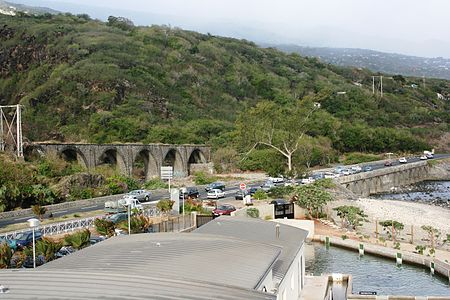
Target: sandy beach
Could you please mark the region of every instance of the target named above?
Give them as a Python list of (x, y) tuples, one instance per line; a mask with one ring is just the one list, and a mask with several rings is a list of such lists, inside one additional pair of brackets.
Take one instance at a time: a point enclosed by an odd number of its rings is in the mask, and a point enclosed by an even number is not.
[[(376, 225), (376, 221), (391, 220), (395, 220), (404, 224), (404, 229), (398, 239), (400, 241), (409, 242), (411, 238), (411, 225), (414, 225), (414, 243), (428, 245), (429, 241), (427, 233), (420, 226), (427, 225), (439, 229), (441, 233), (437, 246), (442, 249), (450, 250), (448, 243), (442, 243), (443, 241), (450, 232), (450, 209), (421, 203), (392, 200), (384, 200), (364, 198), (356, 200), (341, 200), (333, 201), (330, 206), (335, 207), (343, 205), (352, 205), (360, 207), (368, 216), (368, 222), (364, 222), (362, 226), (358, 228), (358, 231), (367, 236), (375, 237)], [(387, 239), (381, 227), (382, 226), (378, 226), (378, 232)], [(340, 226), (340, 219), (335, 216), (335, 223)]]

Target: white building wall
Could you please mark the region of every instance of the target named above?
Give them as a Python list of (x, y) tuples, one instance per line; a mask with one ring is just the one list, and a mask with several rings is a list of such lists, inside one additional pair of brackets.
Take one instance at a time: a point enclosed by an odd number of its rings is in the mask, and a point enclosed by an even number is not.
[(277, 300), (297, 300), (301, 293), (302, 289), (302, 285), (304, 285), (304, 276), (305, 272), (304, 261), (304, 244), (301, 249), (300, 249), (283, 279), (280, 283), (278, 288), (277, 295)]

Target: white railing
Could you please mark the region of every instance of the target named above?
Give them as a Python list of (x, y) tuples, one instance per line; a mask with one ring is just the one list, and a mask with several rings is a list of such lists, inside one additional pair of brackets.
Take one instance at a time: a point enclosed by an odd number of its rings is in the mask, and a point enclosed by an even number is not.
[[(43, 235), (52, 235), (70, 232), (82, 228), (89, 228), (94, 226), (95, 219), (100, 218), (104, 218), (104, 215), (95, 216), (83, 219), (79, 219), (62, 222), (40, 226), (36, 229), (41, 231)], [(0, 237), (4, 237), (8, 239), (14, 239), (17, 234), (24, 232), (31, 231), (27, 228), (25, 229), (19, 230), (11, 232), (0, 234)]]
[[(105, 218), (105, 215), (99, 215), (97, 216), (81, 219), (72, 220), (40, 226), (36, 229), (41, 231), (43, 235), (53, 235), (65, 233), (69, 232), (83, 228), (89, 228), (94, 227), (94, 223), (95, 219), (100, 218)], [(28, 228), (19, 230), (0, 234), (0, 237), (4, 237), (8, 239), (14, 239), (17, 234), (24, 232), (30, 231), (30, 228)], [(143, 213), (145, 216), (152, 217), (158, 216), (162, 213), (155, 207), (150, 207), (149, 209), (144, 209)]]

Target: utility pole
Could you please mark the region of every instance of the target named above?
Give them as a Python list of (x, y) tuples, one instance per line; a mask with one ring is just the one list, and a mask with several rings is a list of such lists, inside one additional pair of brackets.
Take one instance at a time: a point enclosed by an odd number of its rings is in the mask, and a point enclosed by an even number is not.
[[(21, 108), (21, 104), (16, 105), (0, 106), (0, 151), (5, 151), (7, 145), (9, 137), (12, 141), (17, 153), (17, 157), (23, 157), (23, 140), (22, 131)], [(11, 120), (9, 122), (7, 115), (4, 113), (5, 109), (13, 109), (15, 110)], [(15, 133), (14, 130), (14, 126), (15, 128)]]
[(373, 82), (372, 81), (372, 86), (373, 94), (375, 94), (375, 76), (372, 76)]
[(380, 76), (380, 87), (381, 97), (383, 97), (383, 76)]

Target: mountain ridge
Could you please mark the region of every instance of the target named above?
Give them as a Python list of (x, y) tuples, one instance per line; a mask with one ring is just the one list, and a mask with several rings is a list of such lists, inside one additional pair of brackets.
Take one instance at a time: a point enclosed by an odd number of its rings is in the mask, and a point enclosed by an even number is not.
[(431, 58), (394, 53), (385, 52), (367, 49), (355, 48), (314, 47), (302, 46), (291, 44), (265, 44), (260, 44), (267, 47), (273, 47), (289, 53), (293, 52), (306, 56), (318, 57), (325, 62), (341, 66), (367, 68), (374, 72), (381, 72), (395, 75), (399, 74), (407, 76), (440, 78), (443, 79), (450, 79), (450, 59), (441, 57), (437, 57)]

